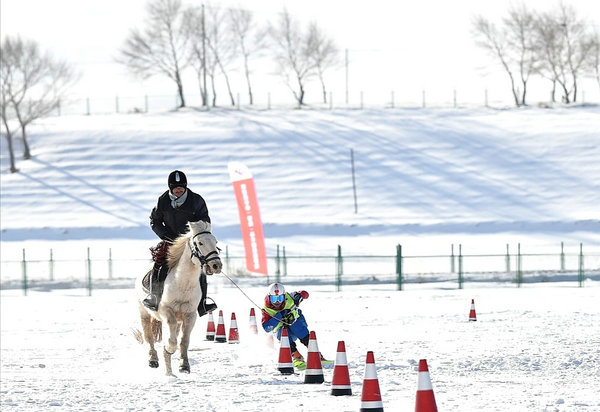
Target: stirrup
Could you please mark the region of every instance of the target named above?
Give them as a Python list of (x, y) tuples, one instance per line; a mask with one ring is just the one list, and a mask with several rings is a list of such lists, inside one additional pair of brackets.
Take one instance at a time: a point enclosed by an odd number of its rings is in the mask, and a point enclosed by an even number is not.
[(145, 307), (151, 310), (156, 311), (158, 310), (159, 302), (158, 303), (158, 298), (157, 296), (153, 294), (149, 294), (142, 302)]
[[(218, 307), (217, 305), (212, 298), (208, 297), (206, 297), (203, 302), (201, 302), (198, 308), (198, 313), (200, 317), (205, 315), (206, 313), (214, 311)], [(207, 303), (205, 300), (210, 299), (212, 303)]]

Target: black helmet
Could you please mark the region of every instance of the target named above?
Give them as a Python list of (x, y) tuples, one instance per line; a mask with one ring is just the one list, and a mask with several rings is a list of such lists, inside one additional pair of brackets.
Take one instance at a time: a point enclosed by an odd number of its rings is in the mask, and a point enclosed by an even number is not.
[(168, 185), (170, 190), (174, 189), (176, 187), (182, 187), (186, 188), (187, 186), (187, 180), (186, 176), (182, 171), (176, 170), (172, 172), (171, 172), (168, 178)]

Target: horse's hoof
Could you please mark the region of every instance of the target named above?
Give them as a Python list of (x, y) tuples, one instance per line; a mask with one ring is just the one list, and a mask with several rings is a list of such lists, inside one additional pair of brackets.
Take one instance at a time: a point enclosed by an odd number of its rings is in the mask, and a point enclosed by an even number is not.
[(182, 373), (188, 373), (189, 375), (190, 371), (190, 366), (182, 366), (179, 368), (179, 372)]
[(154, 360), (150, 360), (152, 361), (149, 361), (149, 367), (154, 368), (158, 368), (159, 366), (159, 362)]

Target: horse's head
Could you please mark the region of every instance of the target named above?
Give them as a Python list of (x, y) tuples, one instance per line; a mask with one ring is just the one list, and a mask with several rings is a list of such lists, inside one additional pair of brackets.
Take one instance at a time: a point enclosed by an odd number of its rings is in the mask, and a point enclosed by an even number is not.
[(192, 250), (192, 254), (193, 258), (197, 258), (200, 262), (204, 271), (207, 275), (211, 275), (215, 273), (220, 273), (222, 269), (222, 263), (219, 256), (219, 250), (217, 246), (217, 241), (214, 235), (210, 231), (210, 224), (203, 222), (197, 222), (205, 224), (203, 228), (199, 228), (199, 231), (195, 231), (191, 223), (190, 226), (193, 234), (190, 241), (190, 246)]

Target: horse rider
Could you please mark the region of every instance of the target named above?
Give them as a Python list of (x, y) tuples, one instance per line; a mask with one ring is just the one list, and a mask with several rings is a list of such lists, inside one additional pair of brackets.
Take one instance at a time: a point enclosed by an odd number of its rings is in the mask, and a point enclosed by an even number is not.
[[(176, 238), (187, 232), (187, 223), (199, 221), (211, 222), (205, 200), (198, 194), (191, 191), (187, 186), (187, 177), (182, 171), (176, 170), (169, 174), (168, 179), (169, 190), (165, 191), (158, 199), (157, 205), (152, 209), (150, 216), (150, 226), (161, 240), (156, 247), (151, 248), (154, 264), (150, 284), (150, 293), (143, 301), (144, 306), (152, 310), (158, 310), (165, 280), (168, 274), (167, 255), (169, 247)], [(202, 296), (198, 309), (199, 317), (214, 310), (218, 307), (210, 297), (211, 303), (207, 303), (207, 279), (203, 270), (200, 277)]]

